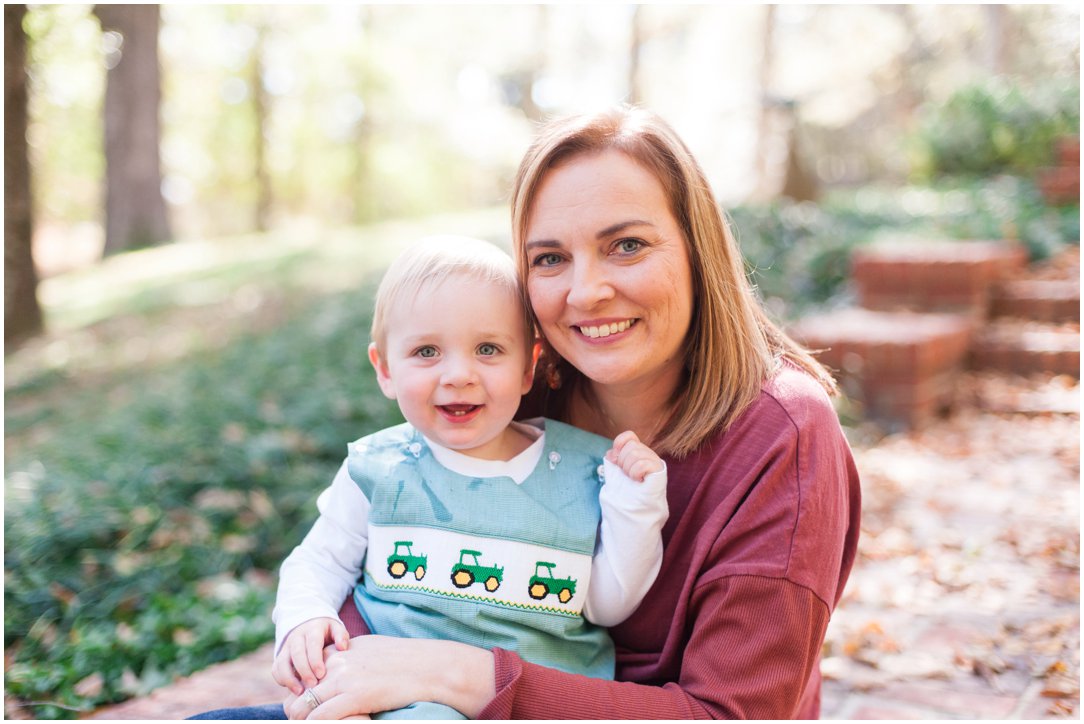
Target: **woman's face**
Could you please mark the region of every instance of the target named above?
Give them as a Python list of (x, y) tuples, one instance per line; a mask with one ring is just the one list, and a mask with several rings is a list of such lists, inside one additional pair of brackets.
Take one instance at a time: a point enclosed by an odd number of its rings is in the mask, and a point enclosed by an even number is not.
[(598, 385), (666, 387), (668, 393), (676, 389), (682, 376), (684, 342), (692, 321), (693, 283), (686, 241), (669, 207), (663, 187), (650, 172), (621, 151), (611, 150), (575, 157), (545, 173), (529, 213), (525, 242), (528, 266), (527, 290), (543, 334), (557, 352)]

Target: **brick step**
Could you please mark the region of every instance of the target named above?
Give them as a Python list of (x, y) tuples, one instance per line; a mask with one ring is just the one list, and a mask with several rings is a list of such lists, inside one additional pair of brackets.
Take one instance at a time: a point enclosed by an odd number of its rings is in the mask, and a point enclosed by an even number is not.
[(964, 368), (974, 324), (967, 315), (879, 311), (851, 308), (805, 318), (792, 327), (790, 332), (814, 352), (818, 359), (835, 372), (845, 394), (860, 406), (863, 417), (878, 421), (893, 429), (923, 427), (952, 404), (956, 375)]
[(1075, 204), (1079, 205), (1080, 199), (1080, 166), (1054, 166), (1039, 169), (1036, 173), (1035, 181), (1046, 203), (1056, 206), (1067, 206)]
[(1026, 320), (1005, 319), (991, 322), (976, 333), (969, 356), (970, 368), (994, 370), (1024, 375), (1043, 372), (1070, 375), (1079, 379), (1080, 373), (1080, 343), (1079, 324), (1047, 324)]
[(1080, 322), (1080, 279), (1019, 279), (1002, 282), (994, 289), (991, 300), (990, 314), (995, 317), (1013, 317), (1045, 322)]
[(1028, 257), (1026, 249), (1017, 243), (994, 241), (911, 241), (879, 242), (856, 250), (852, 258), (852, 273), (858, 292), (860, 306), (872, 310), (884, 311), (903, 310), (925, 312), (962, 312), (983, 318), (987, 313), (993, 288), (1000, 281), (1016, 275), (1024, 268)]

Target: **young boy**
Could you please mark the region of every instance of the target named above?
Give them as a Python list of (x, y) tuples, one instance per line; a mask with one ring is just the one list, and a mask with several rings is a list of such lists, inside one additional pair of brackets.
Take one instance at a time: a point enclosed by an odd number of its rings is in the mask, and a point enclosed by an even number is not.
[[(512, 421), (522, 397), (531, 387), (537, 350), (511, 258), (490, 243), (456, 237), (434, 237), (410, 247), (388, 269), (377, 294), (369, 353), (382, 393), (397, 402), (407, 422), (356, 441), (330, 487), (318, 498), (320, 516), (306, 538), (283, 563), (273, 620), (276, 624), (275, 680), (298, 695), (324, 675), (324, 645), (347, 649), (349, 636), (337, 613), (348, 591), (371, 632), (394, 636), (452, 639), (482, 647), (515, 649), (525, 659), (571, 672), (613, 678), (613, 644), (602, 627), (618, 624), (636, 608), (660, 569), (662, 552), (660, 532), (667, 515), (665, 465), (629, 431), (610, 441), (552, 420)], [(463, 718), (454, 710), (430, 702), (373, 718)]]

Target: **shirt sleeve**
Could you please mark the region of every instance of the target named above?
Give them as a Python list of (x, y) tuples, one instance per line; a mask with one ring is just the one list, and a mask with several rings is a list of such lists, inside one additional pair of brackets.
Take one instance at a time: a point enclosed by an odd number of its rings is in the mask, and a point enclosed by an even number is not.
[(599, 536), (592, 562), (591, 580), (584, 609), (584, 617), (596, 625), (613, 626), (627, 618), (637, 607), (655, 580), (661, 567), (663, 552), (661, 530), (668, 517), (666, 493), (667, 476), (666, 469), (646, 476), (643, 482), (634, 481), (626, 475), (619, 466), (604, 459), (604, 483), (600, 491), (601, 518)]
[(338, 612), (344, 600), (359, 578), (367, 546), (367, 530), (370, 502), (350, 477), (344, 461), (329, 487), (322, 492), (317, 501), (320, 515), (305, 538), (284, 561), (281, 567), (275, 607), (272, 616), (276, 629), (276, 655), (290, 630), (303, 622), (316, 618), (325, 617), (340, 620)]
[(658, 686), (604, 680), (561, 672), (524, 661), (513, 652), (494, 649), (497, 695), (480, 714), (479, 719), (552, 719), (554, 701), (561, 702), (561, 718), (582, 719), (788, 719), (801, 715), (801, 707), (827, 626), (830, 613), (826, 604), (808, 589), (787, 580), (754, 576), (733, 576), (702, 584), (693, 595), (694, 625), (677, 681)]

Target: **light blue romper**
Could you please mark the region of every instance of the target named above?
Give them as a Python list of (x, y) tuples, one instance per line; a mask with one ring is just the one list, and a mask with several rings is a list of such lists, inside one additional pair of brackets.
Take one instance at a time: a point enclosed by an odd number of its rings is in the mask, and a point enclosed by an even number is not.
[[(369, 542), (362, 576), (353, 594), (359, 612), (373, 633), (391, 636), (453, 640), (487, 649), (498, 647), (515, 651), (525, 660), (564, 671), (612, 679), (614, 674), (613, 644), (605, 630), (586, 621), (582, 614), (600, 517), (599, 495), (603, 457), (611, 441), (553, 420), (546, 420), (544, 449), (533, 472), (518, 486), (510, 477), (479, 478), (462, 476), (439, 465), (419, 432), (407, 423), (368, 436), (351, 445), (347, 465), (351, 477), (370, 501)], [(423, 701), (401, 710), (379, 714), (373, 718), (442, 719), (465, 717), (449, 707)]]

